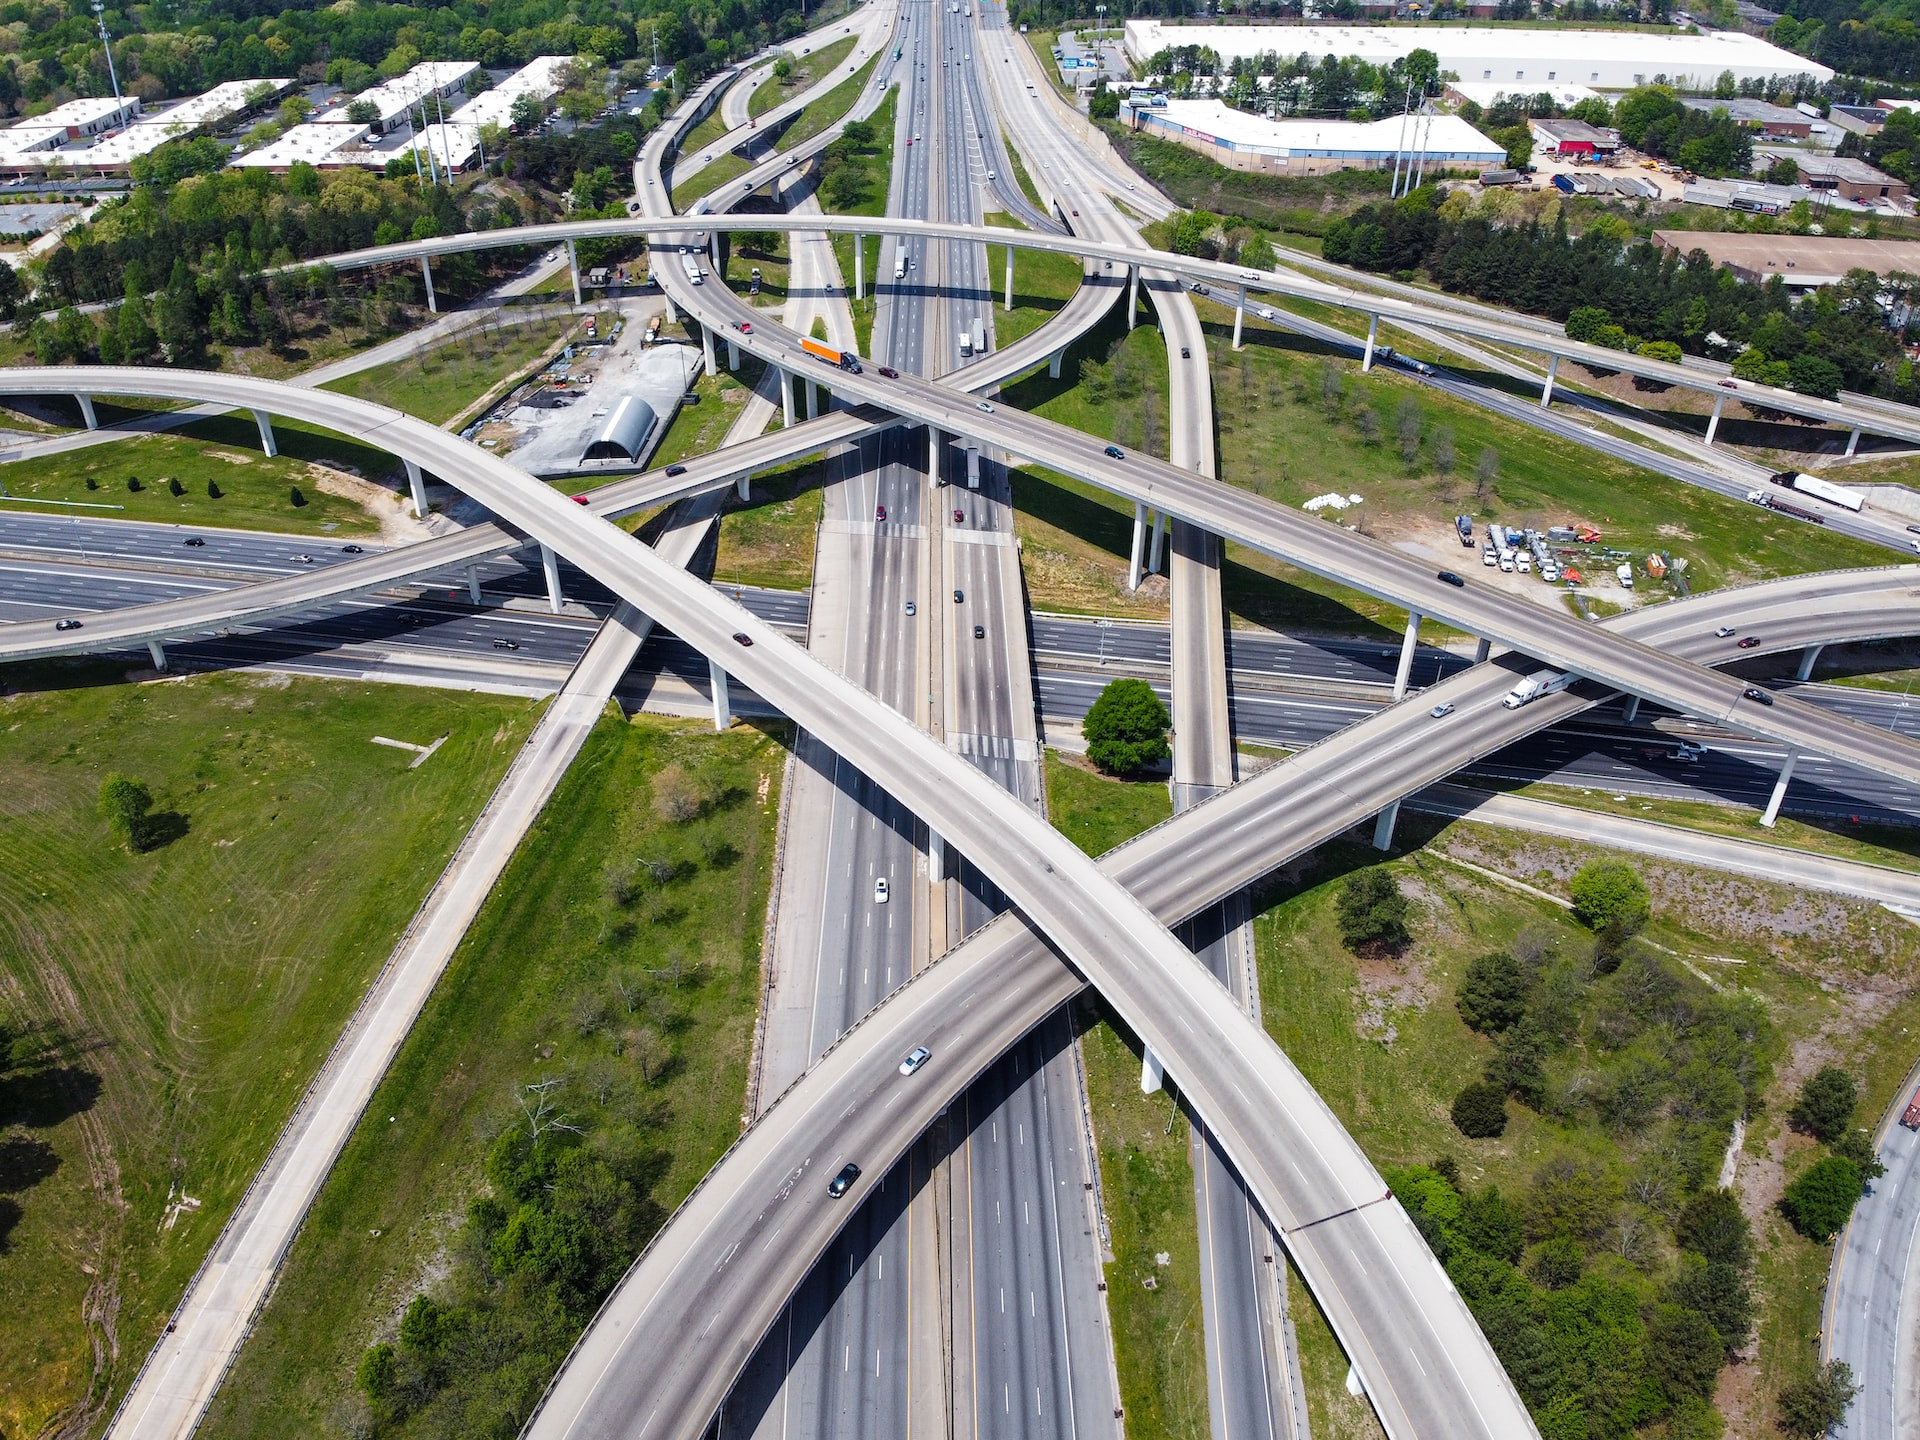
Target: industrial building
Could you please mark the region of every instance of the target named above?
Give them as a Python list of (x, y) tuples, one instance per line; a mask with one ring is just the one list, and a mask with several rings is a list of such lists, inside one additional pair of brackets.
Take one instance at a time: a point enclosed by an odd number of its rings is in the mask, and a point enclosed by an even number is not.
[(1582, 121), (1569, 119), (1534, 119), (1529, 121), (1529, 131), (1540, 154), (1582, 159), (1610, 155), (1618, 150), (1620, 142), (1617, 134)]
[(133, 96), (119, 101), (112, 98), (72, 100), (40, 116), (27, 118), (0, 132), (0, 171), (17, 174), (72, 163), (72, 157), (62, 153), (68, 145), (113, 131), (141, 114), (141, 101)]
[(1772, 233), (1708, 232), (1656, 230), (1652, 237), (1657, 245), (1683, 257), (1695, 250), (1703, 251), (1717, 264), (1730, 269), (1739, 279), (1761, 283), (1777, 276), (1792, 288), (1813, 288), (1840, 283), (1852, 270), (1865, 269), (1882, 276), (1898, 272), (1920, 276), (1920, 242)]
[(1224, 61), (1267, 55), (1356, 58), (1381, 66), (1401, 59), (1417, 47), (1435, 52), (1442, 72), (1453, 72), (1466, 82), (1493, 82), (1515, 89), (1546, 88), (1561, 82), (1618, 90), (1662, 80), (1681, 89), (1709, 91), (1722, 73), (1731, 72), (1736, 81), (1807, 75), (1820, 82), (1831, 79), (1834, 71), (1754, 36), (1727, 31), (1698, 34), (1651, 34), (1640, 31), (1575, 30), (1411, 25), (1388, 27), (1171, 24), (1155, 19), (1129, 19), (1125, 25), (1126, 52), (1139, 64), (1165, 49), (1198, 45), (1212, 50)]
[(1559, 110), (1569, 110), (1584, 100), (1598, 97), (1598, 92), (1588, 86), (1555, 82), (1520, 86), (1494, 81), (1473, 81), (1459, 80), (1446, 83), (1442, 98), (1449, 104), (1458, 105), (1470, 102), (1479, 105), (1483, 110), (1491, 109), (1505, 101), (1528, 103), (1544, 93)]
[(359, 163), (385, 164), (386, 156), (375, 157), (365, 144), (371, 132), (367, 124), (339, 122), (321, 122), (295, 125), (267, 145), (233, 158), (231, 166), (243, 168), (262, 168), (285, 174), (295, 163), (306, 163), (319, 169)]
[(1761, 100), (1749, 98), (1724, 99), (1695, 97), (1681, 101), (1688, 108), (1707, 113), (1724, 110), (1736, 123), (1775, 138), (1805, 139), (1810, 137), (1817, 117), (1793, 108), (1780, 106)]
[(524, 95), (544, 103), (558, 92), (570, 66), (574, 63), (572, 57), (548, 56), (537, 58), (493, 88), (473, 98), (447, 116), (448, 123), (478, 127), (492, 123), (505, 128), (510, 125), (513, 105)]
[(1457, 116), (1436, 114), (1405, 121), (1398, 116), (1370, 123), (1311, 119), (1272, 120), (1210, 100), (1170, 100), (1163, 106), (1122, 106), (1122, 120), (1134, 128), (1191, 148), (1228, 168), (1255, 173), (1314, 175), (1345, 169), (1381, 169), (1390, 167), (1397, 156), (1422, 156), (1430, 169), (1495, 167), (1505, 163), (1506, 151)]
[(228, 81), (200, 95), (184, 99), (160, 111), (144, 114), (120, 132), (107, 135), (83, 151), (62, 156), (66, 163), (103, 173), (126, 171), (133, 160), (169, 142), (211, 132), (280, 97), (295, 83), (289, 79)]
[(1909, 198), (1910, 186), (1859, 159), (1809, 154), (1797, 156), (1800, 184), (1811, 190), (1866, 204), (1883, 200), (1901, 202)]
[(347, 110), (360, 103), (370, 103), (376, 107), (378, 117), (369, 125), (374, 136), (385, 136), (401, 124), (409, 110), (427, 101), (427, 123), (441, 120), (440, 103), (462, 92), (466, 80), (481, 67), (474, 61), (436, 61), (417, 64), (401, 76), (343, 100), (338, 106), (319, 117), (320, 123), (347, 123)]

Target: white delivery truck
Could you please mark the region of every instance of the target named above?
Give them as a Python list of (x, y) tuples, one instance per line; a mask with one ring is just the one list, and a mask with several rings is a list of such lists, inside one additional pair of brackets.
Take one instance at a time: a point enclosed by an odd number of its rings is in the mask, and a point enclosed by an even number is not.
[(1621, 563), (1615, 570), (1616, 577), (1621, 587), (1630, 590), (1634, 588), (1634, 580), (1633, 571), (1630, 563)]
[(1571, 674), (1549, 669), (1544, 669), (1518, 680), (1502, 700), (1503, 707), (1510, 709), (1518, 708), (1539, 697), (1566, 689), (1577, 677)]
[(897, 242), (896, 249), (896, 260), (894, 274), (894, 280), (904, 279), (909, 265), (909, 258), (906, 240), (902, 239)]

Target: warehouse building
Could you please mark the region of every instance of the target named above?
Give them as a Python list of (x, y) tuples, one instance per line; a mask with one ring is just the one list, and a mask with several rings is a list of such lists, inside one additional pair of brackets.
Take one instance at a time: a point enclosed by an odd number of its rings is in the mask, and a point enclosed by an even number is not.
[(213, 131), (278, 98), (295, 84), (289, 79), (228, 81), (202, 94), (181, 101), (157, 112), (144, 114), (124, 130), (108, 135), (83, 151), (64, 157), (68, 163), (102, 173), (126, 172), (135, 158), (149, 153), (170, 141), (190, 138)]
[(544, 103), (557, 93), (573, 61), (572, 57), (548, 56), (537, 58), (492, 89), (482, 93), (448, 114), (448, 123), (477, 127), (493, 124), (506, 128), (510, 125), (513, 104), (524, 95)]
[(1790, 288), (1814, 288), (1840, 283), (1852, 270), (1865, 269), (1883, 277), (1896, 272), (1920, 276), (1920, 242), (1826, 236), (1656, 230), (1652, 237), (1657, 245), (1682, 257), (1698, 249), (1742, 280), (1762, 283), (1778, 275)]
[(1706, 113), (1725, 111), (1736, 123), (1775, 138), (1805, 139), (1810, 137), (1816, 117), (1795, 109), (1752, 98), (1695, 98), (1682, 100), (1686, 107)]
[(1649, 34), (1637, 31), (1428, 26), (1383, 27), (1171, 24), (1154, 19), (1131, 19), (1125, 25), (1126, 52), (1139, 64), (1165, 49), (1196, 45), (1213, 50), (1224, 62), (1266, 54), (1352, 57), (1380, 66), (1402, 59), (1416, 47), (1435, 52), (1442, 72), (1454, 72), (1464, 81), (1497, 83), (1519, 91), (1565, 83), (1620, 90), (1663, 79), (1681, 89), (1709, 91), (1722, 73), (1731, 71), (1736, 81), (1807, 75), (1820, 82), (1833, 78), (1833, 71), (1752, 35), (1729, 31), (1695, 34)]
[(347, 111), (355, 105), (369, 102), (376, 107), (377, 117), (370, 125), (375, 137), (386, 135), (402, 125), (409, 110), (427, 101), (426, 122), (436, 122), (441, 118), (436, 100), (442, 102), (461, 93), (466, 80), (481, 67), (469, 60), (419, 63), (399, 77), (345, 99), (335, 108), (323, 113), (320, 123), (347, 123)]
[(1271, 120), (1210, 100), (1168, 100), (1163, 107), (1122, 106), (1122, 120), (1134, 128), (1193, 149), (1228, 168), (1255, 173), (1314, 175), (1345, 169), (1390, 169), (1397, 156), (1422, 156), (1428, 169), (1496, 167), (1505, 164), (1506, 151), (1457, 116), (1436, 114), (1404, 124), (1400, 116), (1373, 122), (1314, 120)]

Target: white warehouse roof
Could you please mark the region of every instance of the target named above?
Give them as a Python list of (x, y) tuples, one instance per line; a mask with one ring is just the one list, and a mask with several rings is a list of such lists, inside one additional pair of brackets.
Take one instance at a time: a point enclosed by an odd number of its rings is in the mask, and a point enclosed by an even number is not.
[(1445, 90), (1448, 96), (1479, 104), (1484, 109), (1491, 108), (1503, 98), (1511, 100), (1529, 100), (1542, 93), (1548, 94), (1560, 109), (1570, 109), (1581, 101), (1597, 97), (1597, 91), (1585, 85), (1550, 82), (1535, 86), (1499, 82), (1462, 80), (1446, 83)]
[(1622, 89), (1654, 81), (1660, 74), (1681, 88), (1710, 89), (1722, 72), (1731, 71), (1737, 80), (1808, 74), (1821, 81), (1831, 79), (1834, 71), (1753, 36), (1730, 31), (1693, 35), (1623, 31), (1409, 25), (1396, 27), (1177, 25), (1150, 19), (1127, 20), (1124, 39), (1128, 54), (1141, 63), (1162, 49), (1190, 46), (1209, 47), (1225, 61), (1264, 54), (1356, 57), (1380, 66), (1403, 58), (1416, 47), (1436, 53), (1442, 70), (1456, 72), (1461, 79), (1536, 89), (1563, 83)]
[(559, 91), (561, 75), (573, 62), (572, 57), (549, 56), (537, 58), (490, 90), (482, 93), (448, 115), (448, 122), (475, 126), (494, 124), (504, 127), (510, 124), (512, 106), (523, 94), (544, 101)]
[(265, 86), (275, 96), (292, 86), (293, 80), (266, 80), (228, 81), (200, 95), (185, 100), (162, 111), (144, 115), (122, 132), (107, 137), (70, 159), (77, 164), (113, 167), (125, 165), (137, 156), (148, 153), (170, 140), (186, 136), (204, 127), (215, 127), (246, 110), (252, 102), (249, 98)]
[(1235, 150), (1272, 156), (1343, 160), (1351, 163), (1386, 159), (1394, 154), (1421, 154), (1438, 163), (1492, 166), (1505, 164), (1506, 151), (1457, 116), (1436, 114), (1420, 125), (1403, 125), (1399, 115), (1371, 123), (1313, 119), (1269, 120), (1214, 100), (1170, 100), (1165, 106), (1136, 111), (1141, 124), (1171, 130)]
[[(323, 113), (320, 123), (346, 123), (347, 109), (360, 102), (370, 102), (376, 106), (379, 117), (375, 128), (383, 131), (410, 107), (435, 94), (444, 95), (463, 83), (467, 77), (480, 68), (475, 61), (444, 61), (418, 63), (403, 75), (350, 97), (336, 108)], [(429, 120), (438, 119), (429, 106)]]
[(235, 156), (230, 163), (237, 167), (284, 169), (299, 161), (318, 166), (326, 164), (340, 151), (357, 144), (368, 134), (369, 126), (358, 123), (305, 123), (291, 128), (269, 144), (242, 155)]

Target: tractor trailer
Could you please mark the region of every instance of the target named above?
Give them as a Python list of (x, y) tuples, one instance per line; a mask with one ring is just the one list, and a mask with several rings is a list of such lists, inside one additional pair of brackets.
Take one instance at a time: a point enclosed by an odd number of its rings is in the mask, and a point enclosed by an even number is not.
[(1564, 690), (1576, 680), (1575, 675), (1550, 669), (1542, 669), (1517, 681), (1501, 702), (1504, 708), (1516, 709), (1542, 696)]
[(1773, 475), (1770, 480), (1774, 485), (1791, 489), (1855, 513), (1860, 512), (1864, 504), (1858, 493), (1805, 472), (1784, 471)]
[(802, 337), (800, 348), (817, 359), (851, 373), (861, 373), (862, 367), (858, 356), (851, 352), (845, 352), (807, 337)]

